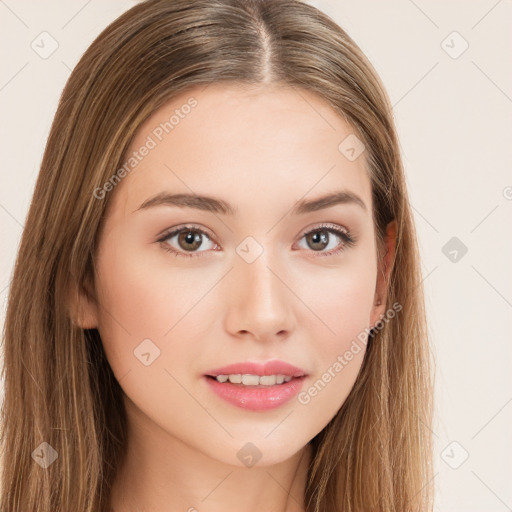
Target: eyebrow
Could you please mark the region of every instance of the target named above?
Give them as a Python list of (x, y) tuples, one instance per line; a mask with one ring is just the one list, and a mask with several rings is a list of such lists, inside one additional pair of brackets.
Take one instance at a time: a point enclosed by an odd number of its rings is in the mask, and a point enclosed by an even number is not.
[[(164, 205), (191, 208), (221, 214), (235, 216), (238, 214), (238, 209), (226, 201), (214, 197), (183, 193), (177, 194), (164, 192), (146, 200), (142, 204), (136, 211)], [(291, 215), (300, 215), (317, 211), (331, 207), (338, 204), (349, 204), (358, 205), (366, 212), (367, 208), (363, 200), (357, 195), (352, 192), (344, 190), (339, 190), (311, 200), (301, 200), (296, 203), (292, 209)]]

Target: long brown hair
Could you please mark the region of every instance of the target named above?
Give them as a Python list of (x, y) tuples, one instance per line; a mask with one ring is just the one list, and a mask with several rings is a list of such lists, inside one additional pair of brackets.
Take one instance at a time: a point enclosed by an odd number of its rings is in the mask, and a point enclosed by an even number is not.
[[(324, 13), (298, 0), (147, 0), (130, 9), (107, 27), (85, 52), (66, 83), (51, 129), (19, 249), (9, 294), (4, 336), (4, 396), (1, 431), (3, 461), (0, 506), (1, 512), (103, 512), (109, 510), (110, 489), (126, 450), (126, 421), (121, 388), (110, 368), (97, 330), (77, 328), (70, 312), (70, 289), (94, 293), (94, 252), (111, 193), (99, 201), (93, 193), (117, 172), (137, 128), (159, 107), (189, 87), (216, 82), (234, 82), (254, 85), (280, 82), (317, 93), (352, 126), (366, 146), (365, 156), (372, 189), (378, 258), (383, 258), (386, 224), (397, 221), (396, 255), (388, 286), (387, 304), (401, 304), (401, 311), (371, 335), (361, 370), (348, 398), (332, 421), (312, 440), (313, 452), (305, 496), (308, 512), (423, 512), (431, 510), (431, 440), (432, 388), (431, 363), (417, 243), (390, 102), (377, 73), (353, 40)], [(38, 457), (50, 464), (45, 468), (35, 462)]]

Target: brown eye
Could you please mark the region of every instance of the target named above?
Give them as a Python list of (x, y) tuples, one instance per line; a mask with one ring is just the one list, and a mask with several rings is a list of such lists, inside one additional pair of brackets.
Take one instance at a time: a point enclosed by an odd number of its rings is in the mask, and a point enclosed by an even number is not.
[[(175, 229), (165, 234), (158, 240), (164, 247), (168, 251), (178, 256), (191, 257), (197, 255), (202, 255), (203, 252), (207, 252), (207, 250), (202, 251), (198, 251), (204, 244), (203, 237), (211, 241), (207, 233), (200, 229), (193, 227), (180, 227), (182, 228)], [(178, 239), (172, 244), (171, 242), (173, 238)]]
[[(355, 239), (350, 235), (348, 231), (335, 225), (324, 225), (307, 232), (303, 236), (306, 240), (307, 248), (310, 248), (313, 252), (317, 252), (319, 256), (333, 256), (340, 253), (355, 244)], [(336, 237), (343, 242), (333, 246), (331, 250), (325, 251), (327, 247), (336, 241)]]
[(185, 250), (195, 250), (199, 248), (202, 242), (202, 235), (190, 230), (182, 231), (178, 234), (178, 242), (179, 246)]
[(314, 250), (322, 250), (328, 245), (329, 241), (329, 236), (328, 231), (324, 229), (324, 230), (312, 232), (305, 235), (309, 246)]

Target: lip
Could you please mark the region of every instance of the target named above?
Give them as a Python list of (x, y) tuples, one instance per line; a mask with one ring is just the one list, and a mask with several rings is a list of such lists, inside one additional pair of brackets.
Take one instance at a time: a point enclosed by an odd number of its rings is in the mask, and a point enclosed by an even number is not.
[[(203, 377), (210, 389), (218, 396), (227, 402), (242, 409), (254, 411), (264, 411), (280, 407), (299, 393), (307, 376), (306, 372), (302, 369), (280, 360), (273, 360), (265, 362), (243, 362), (231, 364), (208, 372)], [(222, 383), (218, 382), (215, 377), (219, 375), (228, 375), (231, 374), (247, 374), (263, 376), (280, 374), (286, 376), (293, 377), (290, 381), (270, 386), (247, 386), (228, 382)]]
[(230, 404), (245, 410), (258, 411), (265, 411), (277, 408), (281, 406), (290, 400), (299, 393), (307, 376), (293, 378), (288, 382), (271, 386), (246, 386), (239, 384), (233, 384), (229, 382), (223, 383), (218, 382), (214, 377), (208, 376), (204, 376), (205, 381), (211, 390), (218, 396)]
[(204, 374), (207, 376), (215, 377), (219, 375), (240, 374), (247, 374), (263, 376), (282, 374), (281, 375), (296, 377), (302, 377), (307, 375), (305, 371), (281, 360), (272, 360), (265, 362), (241, 362), (232, 364), (219, 368), (214, 369)]

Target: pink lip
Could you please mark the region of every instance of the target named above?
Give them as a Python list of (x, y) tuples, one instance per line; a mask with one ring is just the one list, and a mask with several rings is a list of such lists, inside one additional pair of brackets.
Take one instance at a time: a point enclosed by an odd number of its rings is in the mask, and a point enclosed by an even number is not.
[(281, 374), (282, 375), (296, 377), (301, 377), (306, 375), (306, 371), (280, 360), (272, 360), (264, 363), (260, 362), (244, 362), (236, 363), (212, 370), (206, 373), (206, 375), (215, 377), (219, 375), (240, 374), (248, 374), (264, 376)]
[[(209, 371), (204, 377), (210, 389), (227, 402), (240, 408), (255, 411), (263, 411), (277, 408), (290, 400), (298, 394), (307, 375), (304, 370), (279, 360), (275, 360), (264, 363), (250, 362), (236, 363)], [(288, 382), (271, 386), (246, 386), (229, 382), (221, 383), (216, 380), (216, 375), (247, 374), (264, 376), (277, 374), (294, 377)]]

